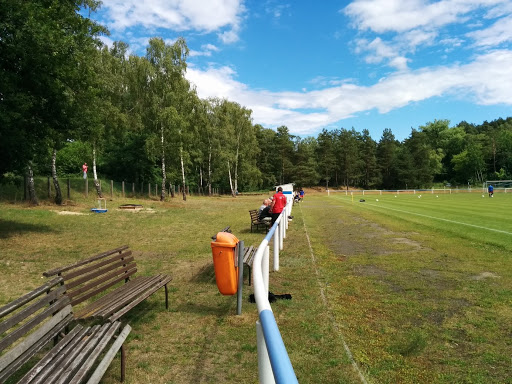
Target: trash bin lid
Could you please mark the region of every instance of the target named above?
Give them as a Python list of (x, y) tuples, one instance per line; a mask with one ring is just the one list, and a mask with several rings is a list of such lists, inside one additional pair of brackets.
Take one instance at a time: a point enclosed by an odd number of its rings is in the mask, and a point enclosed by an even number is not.
[(211, 244), (212, 247), (235, 247), (239, 241), (232, 233), (224, 232), (219, 232), (216, 237), (216, 241), (212, 241)]

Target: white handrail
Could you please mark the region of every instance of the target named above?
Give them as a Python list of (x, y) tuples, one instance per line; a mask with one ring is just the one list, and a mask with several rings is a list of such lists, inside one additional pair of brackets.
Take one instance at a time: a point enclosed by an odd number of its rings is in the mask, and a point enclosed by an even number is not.
[[(278, 270), (279, 249), (282, 249), (283, 240), (288, 222), (288, 217), (291, 212), (292, 199), (289, 199), (285, 208), (259, 246), (254, 257), (253, 270), (254, 293), (259, 315), (259, 321), (256, 322), (258, 346), (258, 357), (259, 377), (260, 383), (265, 384), (273, 383), (282, 384), (298, 384), (294, 371), (276, 322), (268, 299), (268, 287), (269, 255), (268, 246), (270, 241), (274, 236), (274, 270)], [(276, 260), (276, 251), (277, 253), (277, 263)]]

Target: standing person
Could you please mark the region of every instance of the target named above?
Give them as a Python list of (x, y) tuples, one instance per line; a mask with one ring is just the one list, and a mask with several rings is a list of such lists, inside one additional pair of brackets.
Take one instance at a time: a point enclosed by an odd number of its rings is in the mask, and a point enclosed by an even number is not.
[(87, 163), (84, 163), (82, 167), (83, 173), (83, 179), (87, 179), (87, 172), (88, 168)]
[(488, 186), (488, 191), (489, 197), (493, 197), (493, 186), (491, 185)]
[(303, 189), (301, 188), (299, 192), (300, 200), (303, 200), (305, 193)]
[(287, 200), (282, 191), (283, 191), (282, 187), (278, 187), (278, 191), (273, 197), (271, 206), (272, 218), (271, 225), (273, 225), (283, 210), (286, 205)]

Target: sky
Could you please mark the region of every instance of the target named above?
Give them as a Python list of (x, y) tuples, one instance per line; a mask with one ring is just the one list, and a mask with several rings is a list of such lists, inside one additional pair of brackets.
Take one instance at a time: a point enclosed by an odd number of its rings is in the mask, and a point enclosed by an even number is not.
[(150, 37), (161, 37), (171, 45), (179, 37), (184, 37), (190, 52), (186, 77), (195, 87), (200, 98), (215, 97), (226, 98), (252, 110), (253, 123), (269, 128), (287, 126), (291, 133), (302, 137), (315, 136), (324, 129), (367, 129), (375, 140), (379, 140), (385, 128), (390, 128), (398, 141), (409, 137), (411, 131), (436, 120), (447, 119), (452, 127), (462, 121), (476, 124), (512, 116), (512, 0), (363, 0), (345, 1), (323, 0), (316, 1), (240, 0), (103, 0), (102, 7), (90, 17), (109, 28), (110, 36), (101, 37), (108, 46), (118, 39), (129, 44), (131, 53), (143, 56)]

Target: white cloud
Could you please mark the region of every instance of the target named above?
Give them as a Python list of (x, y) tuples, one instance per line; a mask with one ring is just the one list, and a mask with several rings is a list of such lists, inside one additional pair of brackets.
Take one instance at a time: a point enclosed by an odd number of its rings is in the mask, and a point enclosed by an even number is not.
[(494, 7), (495, 12), (503, 6), (509, 6), (508, 0), (445, 0), (437, 1), (415, 0), (355, 0), (341, 11), (353, 19), (354, 26), (361, 30), (371, 30), (378, 33), (393, 32), (404, 32), (419, 28), (431, 30), (435, 28), (449, 24), (464, 21), (463, 17), (469, 13), (482, 7)]
[(475, 40), (475, 45), (483, 47), (496, 46), (502, 43), (507, 42), (512, 42), (512, 15), (507, 16), (509, 17), (504, 17), (498, 20), (490, 27), (486, 29), (471, 32), (465, 35)]
[(272, 92), (264, 90), (254, 90), (235, 79), (237, 73), (231, 68), (225, 67), (200, 70), (189, 66), (186, 77), (196, 85), (199, 96), (203, 98), (215, 96), (238, 102), (253, 110), (253, 122), (272, 127), (285, 125), (295, 134), (313, 134), (319, 129), (356, 115), (375, 109), (381, 113), (385, 113), (412, 103), (439, 96), (449, 96), (457, 98), (471, 99), (478, 104), (485, 105), (501, 104), (512, 105), (512, 63), (512, 50), (499, 50), (478, 57), (470, 64), (427, 68), (415, 71), (398, 72), (370, 86), (360, 86), (353, 83), (348, 83), (308, 92)]
[(237, 40), (237, 34), (240, 29), (241, 18), (245, 10), (242, 0), (211, 0), (207, 1), (199, 0), (103, 0), (102, 7), (107, 10), (108, 24), (112, 30), (121, 32), (132, 27), (141, 26), (152, 31), (158, 28), (171, 29), (178, 31), (184, 31), (193, 30), (203, 32), (212, 32), (227, 29), (221, 35), (225, 34), (230, 37), (222, 40), (226, 42), (232, 42)]

